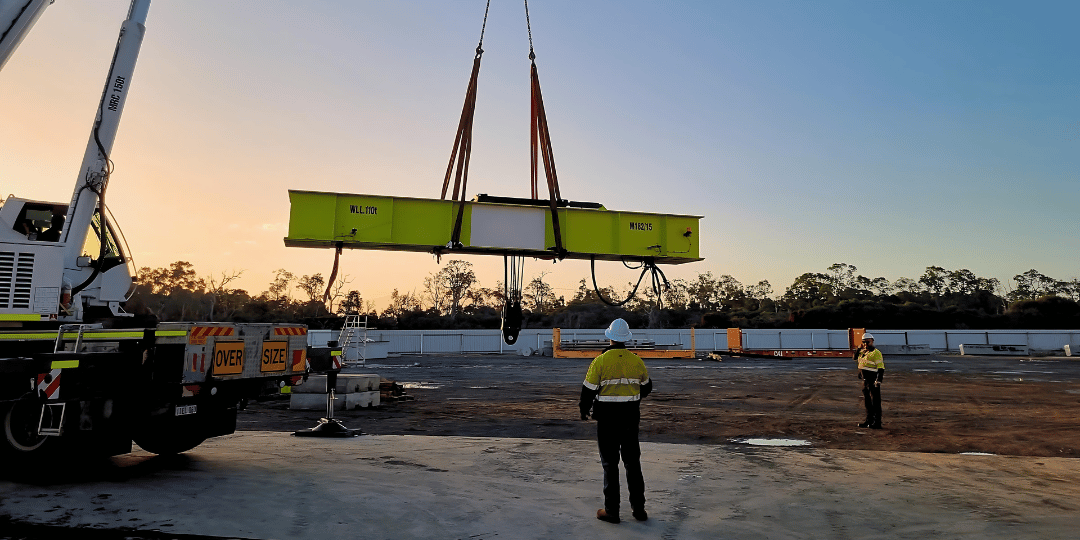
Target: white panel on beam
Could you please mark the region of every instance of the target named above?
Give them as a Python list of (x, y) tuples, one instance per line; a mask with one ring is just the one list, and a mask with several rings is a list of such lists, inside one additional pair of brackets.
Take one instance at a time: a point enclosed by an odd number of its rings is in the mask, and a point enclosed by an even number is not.
[(550, 211), (545, 208), (535, 208), (516, 206), (472, 205), (470, 245), (478, 247), (484, 247), (514, 249), (545, 250), (546, 214)]

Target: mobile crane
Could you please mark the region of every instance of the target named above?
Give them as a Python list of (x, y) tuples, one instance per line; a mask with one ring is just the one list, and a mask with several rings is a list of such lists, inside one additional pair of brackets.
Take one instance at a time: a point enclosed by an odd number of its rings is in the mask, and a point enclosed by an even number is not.
[[(72, 197), (68, 204), (9, 197), (0, 203), (0, 424), (0, 456), (21, 459), (52, 459), (73, 455), (114, 455), (131, 452), (133, 441), (147, 451), (163, 454), (187, 451), (209, 437), (235, 432), (238, 401), (274, 386), (296, 385), (307, 371), (306, 326), (286, 324), (162, 323), (140, 326), (122, 307), (133, 292), (133, 267), (103, 201), (112, 167), (109, 157), (141, 47), (150, 0), (133, 0), (120, 34)], [(0, 64), (1, 68), (52, 0), (0, 0)]]

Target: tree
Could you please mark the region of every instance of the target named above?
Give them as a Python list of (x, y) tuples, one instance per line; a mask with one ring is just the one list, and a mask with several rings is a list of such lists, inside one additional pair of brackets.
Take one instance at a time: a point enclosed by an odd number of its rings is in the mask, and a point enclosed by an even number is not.
[(225, 308), (221, 318), (226, 320), (238, 307), (233, 301), (225, 305), (222, 301), (223, 298), (234, 294), (234, 289), (229, 289), (228, 285), (237, 279), (243, 274), (244, 270), (234, 271), (230, 274), (223, 271), (218, 276), (209, 275), (204, 282), (208, 284), (207, 293), (209, 300), (208, 321), (215, 321), (216, 311), (221, 307)]
[(424, 298), (435, 311), (442, 313), (447, 301), (447, 292), (443, 286), (441, 280), (434, 273), (424, 278)]
[(334, 306), (338, 299), (342, 298), (344, 294), (344, 290), (345, 286), (352, 282), (348, 274), (345, 274), (335, 280), (335, 281), (329, 288), (329, 295), (325, 299), (327, 303), (326, 308), (328, 313), (335, 313)]
[(926, 268), (925, 273), (919, 278), (919, 282), (930, 292), (934, 299), (936, 308), (940, 310), (941, 306), (941, 295), (946, 291), (947, 281), (947, 273), (944, 268), (936, 266), (931, 266)]
[(274, 279), (268, 287), (268, 296), (270, 300), (281, 301), (288, 301), (290, 298), (289, 292), (291, 283), (295, 280), (295, 275), (283, 269), (278, 269), (274, 271)]
[(967, 295), (973, 294), (978, 290), (979, 284), (979, 278), (967, 268), (948, 272), (946, 277), (947, 281), (946, 290), (956, 294)]
[(469, 290), (477, 281), (470, 262), (458, 260), (451, 260), (433, 277), (440, 287), (445, 290), (449, 300), (449, 312), (451, 321), (455, 320), (459, 310), (461, 301), (467, 294)]
[(796, 278), (794, 282), (787, 288), (782, 298), (786, 301), (802, 305), (806, 307), (826, 304), (834, 295), (834, 287), (835, 279), (825, 274), (817, 273), (804, 273)]
[(920, 283), (910, 278), (902, 277), (893, 282), (893, 288), (899, 292), (905, 292), (911, 294), (918, 294), (921, 289)]
[(554, 306), (557, 300), (551, 286), (543, 282), (543, 277), (548, 273), (542, 273), (534, 279), (523, 289), (524, 296), (523, 303), (527, 304), (531, 304), (531, 311), (538, 313), (544, 313), (547, 308)]
[(202, 292), (206, 285), (204, 281), (198, 277), (191, 263), (184, 261), (175, 261), (167, 268), (161, 268), (153, 269), (145, 267), (139, 272), (138, 283), (148, 286), (152, 294), (170, 294), (181, 291), (196, 292)]
[(762, 280), (755, 285), (747, 287), (746, 291), (748, 296), (757, 302), (757, 309), (761, 309), (764, 301), (768, 299), (772, 295), (773, 291), (772, 287), (768, 280)]
[(136, 279), (136, 283), (144, 288), (146, 294), (141, 297), (145, 305), (160, 321), (185, 320), (201, 320), (201, 311), (206, 305), (204, 298), (206, 283), (198, 276), (190, 262), (176, 261), (167, 268), (142, 268)]
[(855, 273), (857, 269), (855, 266), (844, 263), (834, 263), (827, 268), (828, 274), (834, 290), (836, 294), (846, 289), (853, 288), (855, 284)]
[(415, 295), (407, 292), (402, 294), (395, 288), (391, 294), (391, 298), (389, 306), (382, 312), (381, 317), (388, 318), (399, 319), (406, 314), (412, 312), (420, 312), (422, 308), (419, 298)]
[(689, 287), (690, 285), (686, 280), (679, 278), (669, 281), (669, 286), (663, 293), (664, 304), (670, 309), (684, 310), (688, 308), (690, 303)]
[(885, 277), (878, 277), (870, 280), (869, 290), (876, 296), (881, 296), (881, 297), (889, 295), (893, 291), (893, 286)]
[(304, 275), (297, 280), (296, 287), (308, 296), (308, 302), (314, 302), (321, 297), (325, 289), (325, 280), (320, 272), (310, 276)]
[(355, 314), (359, 314), (364, 311), (364, 301), (360, 293), (355, 290), (349, 290), (344, 296), (342, 300), (339, 304), (337, 313), (341, 315)]
[(1058, 281), (1051, 278), (1040, 273), (1034, 269), (1032, 269), (1017, 275), (1013, 279), (1017, 285), (1016, 289), (1011, 293), (1009, 300), (1013, 302), (1029, 299), (1036, 299), (1048, 295), (1055, 294), (1058, 289)]
[(730, 308), (742, 307), (748, 295), (741, 282), (729, 275), (722, 275), (716, 281), (716, 297), (721, 306), (726, 306)]
[(688, 287), (687, 292), (690, 298), (691, 307), (695, 306), (699, 309), (707, 311), (717, 311), (721, 308), (718, 291), (719, 284), (711, 271), (698, 275), (697, 280), (691, 283)]

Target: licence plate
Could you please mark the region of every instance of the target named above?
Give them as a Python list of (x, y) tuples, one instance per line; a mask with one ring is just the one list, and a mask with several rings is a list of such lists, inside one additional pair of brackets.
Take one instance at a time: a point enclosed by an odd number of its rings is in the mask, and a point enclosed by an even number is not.
[(182, 406), (177, 406), (175, 411), (175, 415), (178, 416), (195, 414), (197, 410), (197, 405), (186, 405)]

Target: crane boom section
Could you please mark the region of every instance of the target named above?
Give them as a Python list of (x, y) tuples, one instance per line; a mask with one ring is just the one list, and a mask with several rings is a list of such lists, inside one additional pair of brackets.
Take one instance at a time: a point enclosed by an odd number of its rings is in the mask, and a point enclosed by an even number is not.
[(120, 35), (99, 105), (97, 114), (80, 168), (79, 174), (67, 214), (67, 222), (62, 239), (65, 245), (64, 264), (66, 269), (76, 269), (76, 259), (80, 256), (100, 196), (104, 193), (110, 167), (109, 158), (129, 91), (136, 63), (145, 32), (145, 21), (151, 0), (133, 0), (127, 19), (122, 23)]
[(55, 0), (0, 0), (0, 70), (4, 66), (46, 8)]

